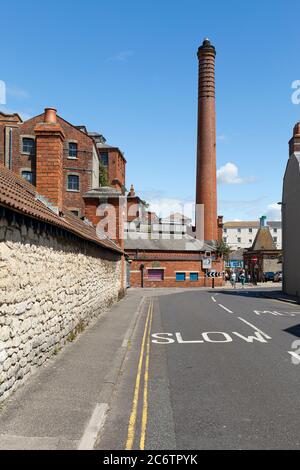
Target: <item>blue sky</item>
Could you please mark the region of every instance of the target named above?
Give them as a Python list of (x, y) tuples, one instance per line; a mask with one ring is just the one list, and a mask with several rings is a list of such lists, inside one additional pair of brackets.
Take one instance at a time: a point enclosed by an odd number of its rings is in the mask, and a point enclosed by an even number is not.
[(53, 0), (49, 2), (15, 0), (1, 5), (1, 58), (0, 79), (7, 84), (7, 104), (0, 109), (20, 112), (26, 117), (40, 113), (45, 107), (55, 106), (61, 116), (75, 124), (82, 124), (105, 135), (109, 143), (121, 147), (127, 159), (127, 187), (134, 183), (136, 190), (149, 200), (160, 202), (167, 211), (175, 201), (193, 201), (195, 190), (195, 166), (197, 110), (197, 49), (204, 37), (209, 37), (216, 47), (217, 125), (217, 166), (221, 171), (223, 183), (218, 185), (218, 211), (226, 220), (255, 219), (265, 213), (271, 218), (278, 217), (278, 210), (273, 205), (281, 199), (282, 179), (288, 155), (288, 143), (294, 123), (300, 119), (300, 106), (292, 103), (292, 82), (300, 79), (299, 55), (300, 33), (297, 22), (300, 12), (300, 4), (289, 0), (272, 0), (244, 2), (233, 0), (208, 2), (203, 0), (130, 0), (84, 1)]

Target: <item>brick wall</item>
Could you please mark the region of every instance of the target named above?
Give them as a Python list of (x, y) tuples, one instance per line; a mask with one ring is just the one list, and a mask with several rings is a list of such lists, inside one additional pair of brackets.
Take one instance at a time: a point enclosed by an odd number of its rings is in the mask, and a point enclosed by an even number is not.
[[(205, 273), (202, 269), (202, 264), (199, 258), (199, 254), (189, 253), (174, 253), (152, 252), (143, 255), (139, 253), (139, 259), (134, 259), (136, 254), (132, 251), (126, 251), (131, 261), (130, 268), (130, 283), (132, 287), (141, 287), (141, 265), (144, 265), (144, 287), (211, 287), (213, 282), (211, 278), (206, 278)], [(147, 270), (152, 268), (164, 269), (164, 281), (153, 281), (148, 279)], [(222, 261), (215, 261), (212, 268), (219, 272), (223, 271), (223, 265)], [(176, 281), (176, 272), (186, 272), (186, 281)], [(189, 275), (191, 273), (198, 273), (198, 281), (189, 281)], [(215, 286), (221, 286), (223, 283), (223, 278), (215, 278)]]
[(79, 239), (74, 236), (66, 236), (56, 229), (26, 218), (5, 216), (0, 219), (0, 400), (4, 399), (31, 375), (34, 371), (75, 337), (77, 333), (83, 330), (87, 324), (101, 315), (118, 297), (122, 289), (120, 277), (121, 266), (120, 255)]
[[(71, 210), (79, 210), (81, 216), (84, 212), (84, 202), (81, 195), (91, 189), (92, 185), (93, 165), (93, 155), (94, 143), (92, 139), (82, 131), (80, 131), (63, 119), (57, 116), (57, 120), (62, 128), (65, 135), (65, 139), (63, 143), (63, 203), (65, 207)], [(20, 174), (25, 170), (32, 171), (34, 175), (34, 183), (36, 174), (36, 155), (31, 156), (22, 152), (22, 137), (27, 137), (36, 138), (34, 130), (37, 124), (43, 122), (44, 117), (44, 113), (17, 125), (19, 126), (13, 128), (12, 149), (12, 159), (13, 165), (12, 169), (15, 173)], [(79, 192), (71, 192), (67, 190), (67, 178), (68, 174), (74, 174), (79, 175), (80, 188)], [(77, 142), (78, 150), (77, 160), (68, 158), (68, 142)], [(1, 138), (3, 131), (0, 125), (0, 152), (5, 153), (3, 137)], [(96, 185), (99, 186), (99, 178)]]
[[(125, 170), (126, 164), (125, 160), (118, 148), (114, 149), (108, 149), (109, 162), (108, 171), (108, 175), (110, 183), (114, 185), (119, 188), (120, 188), (125, 185)], [(114, 184), (114, 180), (118, 180), (120, 184)]]

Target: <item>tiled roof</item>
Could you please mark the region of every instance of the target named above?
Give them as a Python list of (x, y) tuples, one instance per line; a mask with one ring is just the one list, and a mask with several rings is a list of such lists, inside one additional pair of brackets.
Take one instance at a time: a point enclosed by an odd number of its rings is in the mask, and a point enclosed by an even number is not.
[(64, 211), (62, 216), (58, 215), (42, 201), (46, 199), (37, 194), (35, 187), (25, 180), (0, 164), (0, 205), (43, 222), (51, 224), (62, 229), (70, 232), (85, 240), (95, 243), (105, 248), (120, 252), (122, 252), (119, 246), (109, 239), (102, 240), (97, 236), (95, 228), (77, 217), (69, 211)]
[(169, 239), (165, 239), (161, 236), (157, 239), (151, 239), (151, 234), (143, 233), (130, 233), (126, 233), (128, 238), (124, 241), (125, 246), (125, 250), (161, 251), (196, 252), (200, 252), (209, 251), (213, 250), (213, 247), (206, 243), (196, 239), (186, 234), (179, 237), (170, 234)]
[(250, 250), (254, 251), (265, 250), (276, 250), (276, 246), (274, 242), (268, 226), (264, 227), (261, 227), (258, 231), (253, 244)]
[[(229, 221), (224, 223), (224, 228), (259, 228), (260, 226), (260, 222), (258, 221)], [(281, 228), (282, 224), (281, 221), (267, 221), (266, 224), (271, 227), (274, 228)]]

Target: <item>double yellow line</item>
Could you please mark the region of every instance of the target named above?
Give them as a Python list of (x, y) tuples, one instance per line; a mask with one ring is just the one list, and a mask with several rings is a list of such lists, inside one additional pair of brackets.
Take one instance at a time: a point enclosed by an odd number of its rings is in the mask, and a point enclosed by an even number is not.
[[(125, 450), (132, 450), (134, 443), (136, 431), (137, 420), (139, 400), (141, 381), (144, 359), (145, 355), (144, 380), (143, 401), (141, 423), (141, 433), (139, 446), (140, 450), (144, 450), (148, 415), (148, 392), (149, 370), (150, 342), (153, 311), (153, 300), (150, 299), (144, 330), (139, 360), (136, 380), (131, 414), (129, 421), (126, 445)], [(144, 353), (146, 348), (146, 355)]]

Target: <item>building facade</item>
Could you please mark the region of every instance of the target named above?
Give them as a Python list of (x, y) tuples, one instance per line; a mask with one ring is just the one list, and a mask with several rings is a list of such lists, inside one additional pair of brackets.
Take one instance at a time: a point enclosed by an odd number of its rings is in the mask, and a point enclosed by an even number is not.
[[(56, 114), (55, 109), (47, 108), (45, 112), (24, 122), (17, 114), (9, 115), (0, 112), (0, 159), (3, 164), (17, 174), (28, 180), (31, 184), (36, 185), (37, 145), (37, 127), (39, 123), (44, 122), (46, 112), (62, 129), (62, 167), (63, 177), (62, 188), (63, 206), (80, 217), (84, 216), (84, 204), (83, 195), (91, 189), (99, 186), (99, 167), (100, 161), (107, 172), (109, 184), (120, 189), (124, 188), (126, 160), (119, 148), (110, 146), (106, 142), (103, 136), (94, 132), (88, 132), (85, 126), (75, 126)], [(52, 185), (50, 177), (47, 185)]]
[[(223, 230), (223, 240), (232, 250), (236, 250), (250, 248), (252, 245), (258, 232), (260, 225), (259, 221), (229, 221), (224, 223)], [(281, 221), (267, 221), (273, 240), (277, 249), (282, 249), (282, 225)]]
[(283, 183), (282, 208), (283, 236), (283, 291), (287, 294), (300, 298), (300, 276), (298, 262), (300, 255), (300, 215), (299, 211), (300, 191), (300, 123), (297, 123), (294, 128), (293, 136), (289, 143), (290, 152), (284, 176)]
[(267, 225), (265, 215), (260, 220), (260, 226), (251, 247), (244, 250), (243, 254), (244, 262), (244, 267), (246, 271), (254, 281), (260, 282), (264, 281), (266, 273), (275, 273), (282, 270), (282, 251), (276, 248), (269, 225)]

